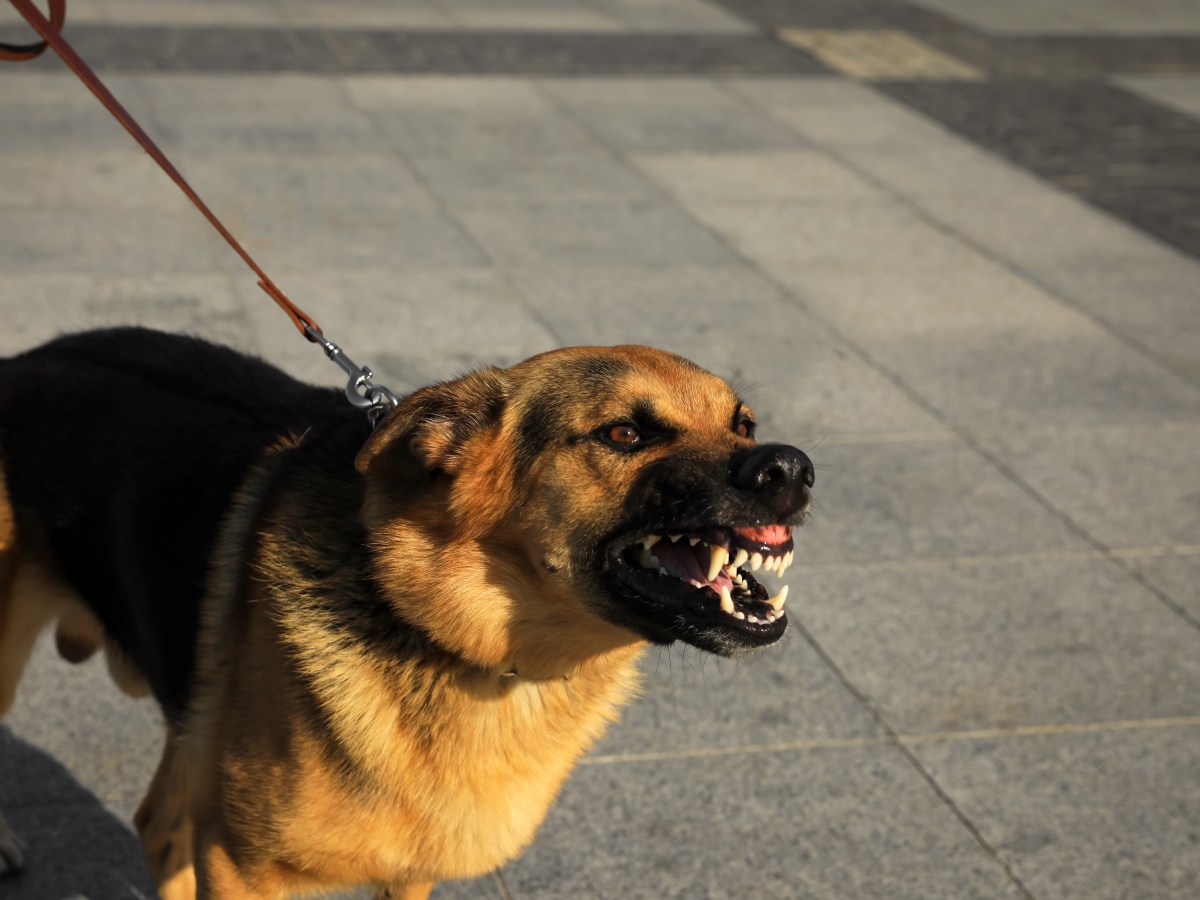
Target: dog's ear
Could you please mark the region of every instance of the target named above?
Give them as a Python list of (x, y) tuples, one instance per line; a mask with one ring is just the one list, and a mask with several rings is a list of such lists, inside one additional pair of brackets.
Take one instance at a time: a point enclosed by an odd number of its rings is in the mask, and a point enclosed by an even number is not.
[(356, 467), (361, 474), (376, 473), (385, 466), (392, 477), (408, 474), (455, 474), (464, 448), (472, 438), (499, 423), (507, 399), (508, 385), (504, 373), (497, 368), (486, 368), (471, 373), (455, 380), (426, 387), (407, 397), (383, 420), (357, 456)]

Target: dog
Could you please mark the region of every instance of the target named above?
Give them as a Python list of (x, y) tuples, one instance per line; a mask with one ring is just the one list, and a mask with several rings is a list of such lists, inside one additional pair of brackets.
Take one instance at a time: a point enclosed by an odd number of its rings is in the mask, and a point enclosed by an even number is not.
[[(163, 900), (271, 898), (369, 884), (379, 897), (423, 899), (437, 881), (480, 876), (514, 858), (528, 845), (570, 770), (637, 690), (637, 661), (645, 646), (679, 641), (726, 657), (777, 643), (787, 627), (786, 588), (770, 597), (755, 572), (783, 572), (792, 558), (792, 532), (810, 510), (813, 463), (794, 446), (757, 443), (753, 412), (724, 381), (679, 356), (644, 347), (572, 348), (544, 353), (506, 369), (484, 368), (405, 396), (375, 427), (336, 390), (302, 384), (261, 360), (198, 339), (126, 327), (66, 336), (0, 364), (0, 715), (8, 709), (37, 633), (54, 623), (60, 655), (76, 663), (102, 649), (115, 682), (131, 696), (153, 695), (167, 724), (163, 756), (134, 821)], [(11, 834), (0, 827), (0, 859), (18, 869), (21, 857)]]

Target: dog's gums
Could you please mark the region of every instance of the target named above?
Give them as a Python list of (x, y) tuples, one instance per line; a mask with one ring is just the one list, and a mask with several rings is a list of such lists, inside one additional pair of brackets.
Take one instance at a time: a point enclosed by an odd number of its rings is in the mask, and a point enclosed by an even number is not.
[(659, 535), (651, 533), (624, 546), (613, 558), (613, 575), (625, 585), (650, 600), (669, 604), (672, 611), (710, 620), (754, 636), (756, 643), (774, 641), (786, 628), (784, 606), (788, 591), (786, 584), (772, 597), (751, 573), (766, 570), (782, 576), (793, 560), (791, 526), (774, 525), (762, 527), (712, 528)]

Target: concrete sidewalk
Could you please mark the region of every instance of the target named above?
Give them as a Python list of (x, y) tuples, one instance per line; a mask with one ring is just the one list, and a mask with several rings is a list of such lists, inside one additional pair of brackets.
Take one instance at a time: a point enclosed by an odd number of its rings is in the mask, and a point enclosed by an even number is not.
[[(840, 0), (202, 0), (69, 0), (68, 32), (273, 277), (350, 352), (399, 392), (483, 363), (507, 364), (558, 344), (646, 342), (682, 353), (749, 389), (765, 437), (797, 442), (817, 461), (818, 516), (799, 536), (789, 598), (792, 626), (782, 647), (736, 664), (673, 649), (648, 655), (646, 693), (572, 777), (530, 851), (492, 878), (438, 887), (435, 898), (1079, 898), (1089, 900), (1200, 897), (1200, 132), (1200, 6), (1168, 0), (1120, 3)], [(297, 334), (200, 217), (56, 60), (0, 68), (0, 348), (7, 355), (66, 330), (130, 322), (188, 331), (259, 353), (302, 378), (336, 384), (339, 372)], [(71, 668), (42, 645), (0, 740), (0, 808), (28, 845), (30, 872), (0, 883), (0, 899), (101, 899), (152, 895), (126, 823), (151, 776), (162, 735), (154, 708), (119, 696), (97, 663)], [(0, 40), (17, 38), (14, 15), (0, 12)]]

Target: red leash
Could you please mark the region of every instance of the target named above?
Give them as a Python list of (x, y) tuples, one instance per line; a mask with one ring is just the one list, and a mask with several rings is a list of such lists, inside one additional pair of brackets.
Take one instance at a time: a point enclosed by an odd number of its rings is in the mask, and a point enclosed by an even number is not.
[(48, 0), (50, 15), (49, 20), (28, 0), (9, 0), (43, 39), (40, 43), (25, 45), (0, 44), (0, 60), (21, 61), (35, 58), (48, 47), (54, 50), (103, 105), (187, 196), (218, 232), (259, 278), (258, 286), (280, 306), (307, 340), (320, 344), (328, 356), (351, 377), (345, 393), (352, 404), (365, 409), (375, 422), (398, 401), (386, 387), (373, 385), (371, 369), (354, 364), (337, 345), (325, 338), (319, 325), (283, 293), (221, 222), (165, 155), (61, 34), (65, 19), (65, 0)]

